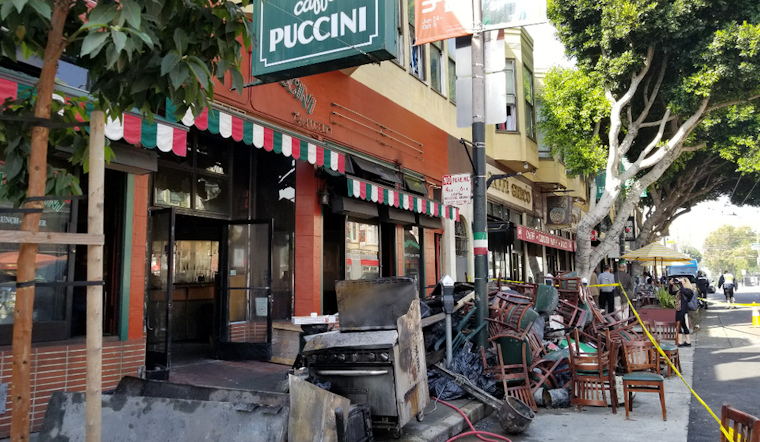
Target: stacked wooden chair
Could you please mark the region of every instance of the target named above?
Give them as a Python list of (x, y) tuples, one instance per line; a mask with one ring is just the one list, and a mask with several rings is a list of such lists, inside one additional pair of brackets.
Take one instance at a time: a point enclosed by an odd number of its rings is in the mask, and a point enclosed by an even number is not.
[[(615, 414), (618, 401), (614, 374), (617, 348), (616, 342), (609, 338), (609, 334), (603, 335), (603, 339), (595, 339), (596, 352), (583, 352), (580, 345), (580, 334), (577, 329), (566, 337), (569, 351), (569, 368), (572, 377), (570, 399), (572, 405), (576, 405), (580, 412), (583, 405), (594, 406), (608, 406), (608, 396), (614, 414)], [(587, 336), (586, 341), (592, 340)]]
[(662, 409), (663, 421), (667, 420), (664, 392), (664, 378), (659, 374), (660, 364), (654, 346), (650, 341), (622, 341), (622, 348), (627, 372), (622, 378), (623, 386), (624, 401), (626, 412), (626, 419), (630, 418), (629, 414), (632, 409), (632, 393), (658, 393)]

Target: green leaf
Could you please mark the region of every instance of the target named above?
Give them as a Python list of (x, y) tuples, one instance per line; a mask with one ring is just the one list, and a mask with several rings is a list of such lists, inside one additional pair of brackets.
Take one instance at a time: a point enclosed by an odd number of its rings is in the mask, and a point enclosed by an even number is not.
[(107, 32), (96, 32), (91, 31), (83, 40), (82, 47), (80, 52), (80, 56), (84, 56), (91, 53), (97, 49), (99, 50), (105, 43), (109, 35)]
[(28, 0), (11, 0), (11, 1), (16, 8), (18, 13), (21, 14), (24, 7), (27, 3)]
[(209, 80), (211, 74), (206, 65), (197, 57), (188, 57), (188, 64), (191, 70), (198, 80), (203, 86), (204, 88), (208, 88)]
[(115, 64), (118, 60), (119, 56), (119, 52), (115, 51), (114, 45), (111, 43), (106, 44), (106, 56), (107, 62), (106, 69), (111, 69)]
[(229, 69), (229, 71), (231, 74), (234, 87), (238, 94), (242, 94), (243, 90), (244, 81), (241, 72), (237, 66), (234, 66)]
[(115, 17), (118, 11), (116, 5), (110, 5), (106, 6), (101, 3), (90, 11), (87, 20), (88, 23), (111, 23)]
[(14, 5), (11, 1), (7, 0), (4, 0), (2, 6), (1, 8), (0, 6), (0, 17), (3, 21), (4, 20), (8, 17), (13, 10)]
[(111, 32), (112, 39), (114, 43), (116, 53), (118, 54), (125, 48), (127, 38), (126, 33), (112, 29)]
[(148, 46), (152, 48), (154, 44), (153, 40), (145, 33), (141, 31), (133, 29), (127, 28), (124, 29), (124, 30), (131, 33), (135, 35), (144, 41)]
[(174, 37), (175, 46), (179, 54), (185, 54), (188, 44), (188, 36), (182, 28), (175, 29), (173, 39)]
[(141, 23), (141, 9), (140, 5), (136, 2), (132, 0), (121, 0), (120, 3), (122, 7), (121, 10), (121, 14), (126, 17), (126, 21), (136, 29), (140, 29)]
[(173, 87), (176, 89), (180, 88), (187, 78), (189, 73), (189, 67), (185, 64), (178, 64), (169, 72), (169, 76)]
[(5, 169), (6, 180), (11, 180), (17, 176), (21, 170), (24, 164), (24, 159), (20, 156), (18, 154), (16, 150), (11, 150), (7, 155), (5, 163), (4, 171)]
[(50, 6), (41, 0), (29, 0), (29, 5), (39, 14), (45, 19), (50, 20), (51, 16), (51, 10)]
[(180, 61), (181, 59), (180, 55), (174, 52), (169, 52), (163, 59), (161, 63), (161, 68), (160, 75), (163, 76), (174, 69)]

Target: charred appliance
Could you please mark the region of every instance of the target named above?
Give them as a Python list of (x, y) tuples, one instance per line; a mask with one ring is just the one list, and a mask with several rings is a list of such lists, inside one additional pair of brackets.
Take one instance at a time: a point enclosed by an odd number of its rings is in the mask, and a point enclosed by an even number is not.
[(321, 382), (331, 382), (331, 391), (347, 398), (353, 403), (369, 404), (373, 427), (389, 429), (399, 436), (402, 427), (415, 416), (421, 419), (423, 411), (429, 402), (424, 343), (420, 321), (420, 311), (416, 281), (411, 278), (398, 277), (373, 280), (338, 281), (337, 289), (340, 330), (311, 336), (304, 348), (304, 358), (311, 376)]

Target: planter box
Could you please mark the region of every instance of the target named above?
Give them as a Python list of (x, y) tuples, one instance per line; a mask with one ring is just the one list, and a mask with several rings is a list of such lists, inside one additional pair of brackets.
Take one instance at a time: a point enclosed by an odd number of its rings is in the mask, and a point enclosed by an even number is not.
[(673, 322), (675, 321), (675, 309), (668, 309), (656, 307), (645, 306), (638, 310), (639, 315), (643, 321)]

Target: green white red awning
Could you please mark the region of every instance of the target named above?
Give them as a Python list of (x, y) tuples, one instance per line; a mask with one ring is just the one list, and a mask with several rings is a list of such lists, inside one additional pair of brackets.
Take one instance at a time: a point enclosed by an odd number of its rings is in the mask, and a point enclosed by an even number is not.
[[(125, 113), (121, 119), (114, 119), (109, 117), (105, 129), (105, 136), (111, 140), (116, 141), (123, 139), (130, 144), (140, 144), (149, 149), (156, 148), (164, 152), (173, 152), (179, 156), (186, 156), (187, 148), (187, 130), (178, 125), (173, 125), (154, 119), (152, 124), (137, 114)], [(26, 90), (32, 89), (32, 87), (9, 79), (0, 78), (0, 103), (8, 98), (17, 99), (20, 93)]]
[(365, 181), (357, 179), (353, 177), (347, 177), (348, 196), (388, 206), (406, 210), (434, 217), (449, 219), (459, 221), (459, 209), (452, 206), (446, 206), (438, 202), (421, 197), (404, 193), (394, 189), (389, 188)]
[(217, 134), (225, 138), (229, 138), (266, 150), (304, 161), (345, 174), (345, 155), (318, 144), (286, 134), (243, 117), (212, 108), (206, 108), (196, 118), (189, 109), (182, 121), (188, 127), (194, 126), (201, 130), (206, 130), (213, 134)]

